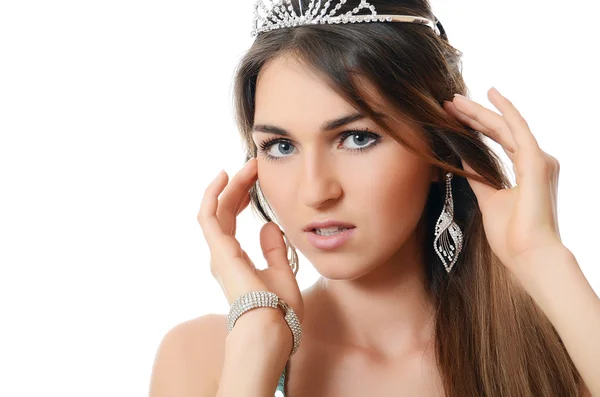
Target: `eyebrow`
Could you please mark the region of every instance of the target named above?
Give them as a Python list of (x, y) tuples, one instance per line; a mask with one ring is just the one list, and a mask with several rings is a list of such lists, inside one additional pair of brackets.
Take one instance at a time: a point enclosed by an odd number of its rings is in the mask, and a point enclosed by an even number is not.
[[(355, 113), (353, 114), (347, 115), (340, 118), (328, 121), (322, 124), (321, 129), (323, 131), (330, 131), (355, 121), (360, 120), (366, 118), (365, 114), (359, 113)], [(282, 128), (276, 126), (264, 124), (257, 124), (252, 127), (252, 132), (260, 132), (279, 135), (286, 136), (292, 135), (286, 130)], [(379, 113), (375, 113), (380, 117), (385, 118), (385, 115)]]

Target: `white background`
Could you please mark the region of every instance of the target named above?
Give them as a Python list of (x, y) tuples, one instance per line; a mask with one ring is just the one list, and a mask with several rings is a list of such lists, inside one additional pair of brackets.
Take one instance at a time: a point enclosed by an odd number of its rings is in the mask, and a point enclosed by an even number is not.
[[(252, 1), (136, 1), (132, 0), (72, 1), (2, 1), (0, 8), (0, 372), (0, 396), (144, 396), (147, 390), (155, 353), (162, 336), (177, 323), (211, 312), (226, 313), (228, 303), (208, 270), (209, 255), (196, 216), (204, 189), (222, 167), (232, 176), (243, 164), (242, 145), (233, 120), (231, 82), (237, 62), (251, 43)], [(597, 254), (598, 240), (598, 112), (600, 85), (596, 60), (600, 36), (592, 21), (600, 9), (594, 1), (530, 1), (433, 1), (434, 12), (446, 28), (451, 43), (464, 52), (464, 76), (475, 100), (491, 108), (485, 93), (493, 85), (514, 102), (528, 121), (542, 148), (561, 160), (559, 215), (563, 241), (575, 254), (594, 291), (600, 293), (600, 268)], [(240, 216), (239, 239), (260, 268), (264, 266), (258, 239), (259, 221), (248, 210)], [(318, 276), (301, 255), (299, 285), (306, 289)]]

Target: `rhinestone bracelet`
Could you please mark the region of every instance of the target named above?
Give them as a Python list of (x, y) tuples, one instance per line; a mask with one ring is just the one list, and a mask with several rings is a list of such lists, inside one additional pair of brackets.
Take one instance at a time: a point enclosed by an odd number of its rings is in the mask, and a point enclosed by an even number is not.
[(231, 332), (238, 318), (247, 311), (259, 307), (270, 307), (274, 308), (281, 307), (285, 314), (284, 318), (286, 322), (291, 330), (293, 337), (293, 345), (290, 357), (295, 354), (300, 344), (302, 336), (302, 329), (298, 318), (291, 306), (290, 306), (274, 293), (269, 291), (252, 291), (237, 298), (231, 306), (228, 316), (228, 331)]

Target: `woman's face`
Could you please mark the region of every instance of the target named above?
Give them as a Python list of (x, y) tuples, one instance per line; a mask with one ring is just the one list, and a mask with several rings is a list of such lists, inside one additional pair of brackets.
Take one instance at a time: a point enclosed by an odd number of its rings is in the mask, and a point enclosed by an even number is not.
[[(431, 183), (435, 179), (432, 166), (411, 153), (385, 133), (371, 119), (361, 118), (329, 130), (322, 129), (326, 123), (358, 112), (308, 69), (290, 57), (280, 57), (265, 65), (258, 76), (253, 139), (258, 148), (258, 182), (279, 223), (292, 242), (324, 277), (331, 279), (354, 279), (395, 258), (399, 251), (408, 244), (415, 244), (414, 232), (423, 211)], [(332, 249), (319, 248), (310, 243), (310, 235), (304, 229), (313, 221), (335, 220), (349, 223), (355, 226), (350, 236), (342, 245)], [(265, 132), (265, 125), (285, 130), (287, 135)], [(367, 133), (358, 132), (345, 136), (344, 132), (368, 129)], [(261, 146), (273, 139), (278, 139), (262, 150)]]

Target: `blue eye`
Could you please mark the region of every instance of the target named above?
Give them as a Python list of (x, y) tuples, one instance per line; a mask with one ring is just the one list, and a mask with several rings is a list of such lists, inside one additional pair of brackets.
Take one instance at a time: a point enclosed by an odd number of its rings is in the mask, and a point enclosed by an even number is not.
[[(369, 136), (363, 132), (353, 132), (349, 135), (344, 136), (341, 142), (348, 142), (355, 143), (360, 146), (353, 148), (349, 148), (352, 150), (361, 150), (371, 145), (372, 144), (368, 142), (374, 142), (378, 140), (378, 138), (373, 136)], [(365, 142), (369, 143), (365, 146)]]
[[(375, 146), (380, 141), (381, 137), (380, 135), (369, 131), (368, 129), (363, 130), (358, 130), (341, 132), (339, 140), (340, 145), (347, 142), (358, 146), (346, 146), (346, 150), (353, 152), (362, 152)], [(282, 138), (273, 138), (262, 142), (259, 146), (259, 152), (263, 154), (266, 159), (271, 160), (280, 160), (293, 153), (294, 147), (293, 143), (288, 139)]]
[[(269, 145), (268, 146), (268, 156), (277, 158), (284, 157), (288, 154), (292, 154), (290, 153), (293, 152), (293, 146), (290, 141), (284, 140), (280, 140), (278, 141), (274, 141)], [(278, 153), (283, 153), (283, 155), (274, 155), (271, 151), (271, 149), (275, 149), (280, 152)]]

